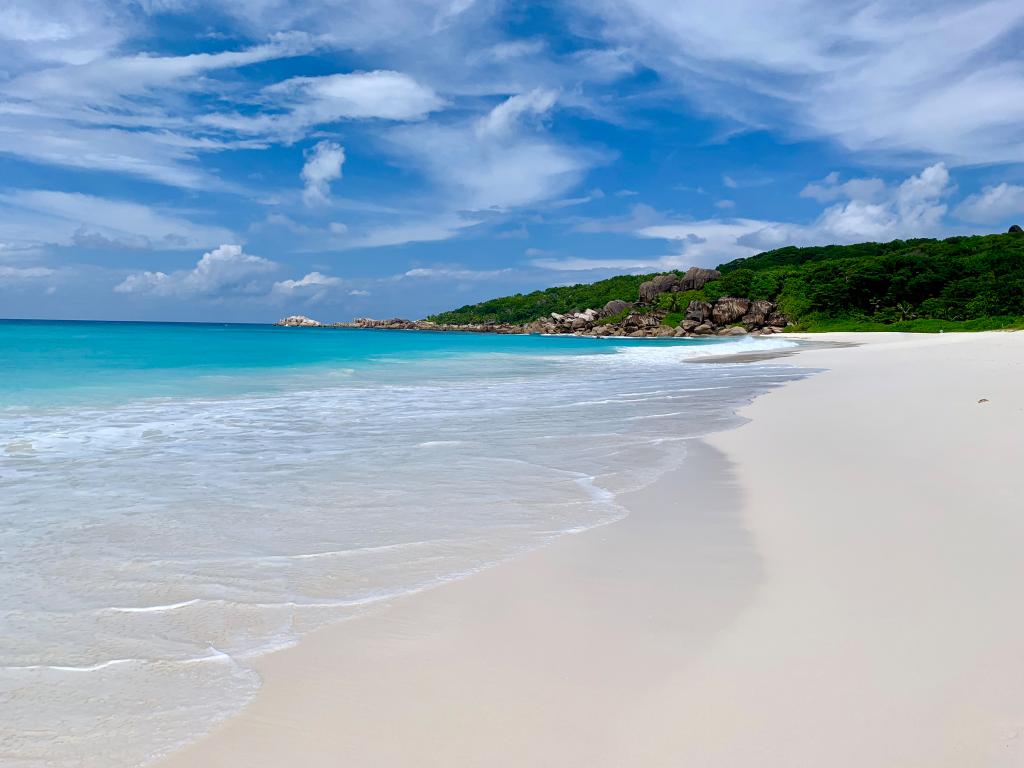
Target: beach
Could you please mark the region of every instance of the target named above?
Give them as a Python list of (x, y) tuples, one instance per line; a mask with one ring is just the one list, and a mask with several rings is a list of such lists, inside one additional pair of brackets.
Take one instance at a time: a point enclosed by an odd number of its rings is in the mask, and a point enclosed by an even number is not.
[(955, 335), (839, 334), (825, 338), (857, 345), (802, 351), (783, 362), (821, 372), (779, 387), (741, 410), (743, 426), (687, 442), (683, 467), (619, 499), (630, 512), (624, 519), (574, 534), (476, 575), (391, 601), (366, 615), (320, 629), (290, 648), (255, 660), (263, 685), (247, 708), (205, 738), (159, 762), (163, 766), (507, 765), (1012, 766), (1024, 763), (1024, 625), (1018, 594), (1023, 578), (1020, 456), (1024, 445), (1024, 334), (988, 333)]

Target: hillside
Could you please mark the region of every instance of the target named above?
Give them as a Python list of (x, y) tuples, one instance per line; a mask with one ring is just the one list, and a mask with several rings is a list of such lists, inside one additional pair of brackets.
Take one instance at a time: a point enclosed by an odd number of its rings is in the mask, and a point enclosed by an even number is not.
[[(701, 290), (661, 295), (659, 306), (670, 311), (670, 324), (691, 300), (711, 300), (728, 296), (770, 300), (802, 330), (879, 329), (905, 330), (976, 329), (1024, 326), (1024, 233), (1012, 233), (996, 235), (908, 240), (839, 246), (782, 248), (720, 265), (721, 277), (706, 284)], [(467, 323), (496, 322), (521, 323), (555, 312), (563, 313), (590, 307), (599, 308), (612, 298), (636, 302), (639, 285), (652, 276), (621, 276), (587, 285), (568, 286), (495, 299), (433, 316), (432, 321)]]
[(517, 294), (486, 301), (430, 316), (428, 320), (439, 323), (461, 324), (494, 323), (521, 324), (553, 313), (566, 313), (591, 307), (603, 307), (609, 300), (620, 299), (631, 301), (636, 299), (640, 285), (654, 275), (623, 275), (588, 284), (554, 287), (525, 294)]

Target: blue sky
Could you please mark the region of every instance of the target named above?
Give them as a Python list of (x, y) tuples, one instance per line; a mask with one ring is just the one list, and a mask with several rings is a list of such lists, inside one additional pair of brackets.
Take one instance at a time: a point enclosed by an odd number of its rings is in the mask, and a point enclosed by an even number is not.
[(361, 315), (411, 317), (506, 293), (636, 272), (718, 263), (779, 246), (1000, 231), (1024, 218), (1024, 3), (1013, 2), (724, 0), (713, 3), (655, 0), (519, 3), (479, 0), (62, 0), (7, 0), (0, 7), (0, 317), (265, 321), (296, 312), (331, 321)]

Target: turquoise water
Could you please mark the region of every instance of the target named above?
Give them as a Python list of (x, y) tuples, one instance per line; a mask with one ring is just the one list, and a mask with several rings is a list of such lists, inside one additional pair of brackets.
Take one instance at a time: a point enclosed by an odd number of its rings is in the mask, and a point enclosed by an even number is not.
[(614, 354), (618, 348), (689, 345), (713, 346), (729, 342), (722, 340), (615, 340), (582, 338), (333, 329), (291, 329), (267, 325), (37, 321), (0, 321), (0, 406), (111, 402), (147, 397), (226, 396), (256, 392), (282, 391), (302, 383), (316, 386), (316, 378), (364, 372), (389, 363), (464, 358), (483, 354), (550, 357), (570, 355)]
[(735, 424), (734, 410), (758, 394), (801, 375), (794, 368), (768, 364), (689, 365), (686, 359), (728, 352), (793, 346), (787, 340), (624, 340), (176, 324), (0, 322), (0, 751), (7, 766), (136, 766), (201, 734), (248, 702), (260, 684), (249, 663), (254, 656), (292, 643), (322, 624), (354, 618), (383, 600), (461, 577), (562, 536), (621, 518), (618, 494), (643, 486), (685, 460), (687, 440)]

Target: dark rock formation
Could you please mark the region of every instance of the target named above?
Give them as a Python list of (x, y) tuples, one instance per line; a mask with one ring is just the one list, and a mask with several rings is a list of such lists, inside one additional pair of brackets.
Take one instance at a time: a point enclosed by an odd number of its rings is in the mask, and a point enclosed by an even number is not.
[[(685, 319), (676, 327), (662, 324), (669, 313), (665, 310), (651, 307), (635, 307), (624, 301), (611, 301), (601, 310), (590, 308), (569, 313), (554, 313), (525, 324), (485, 323), (460, 325), (436, 323), (424, 320), (357, 318), (348, 323), (322, 324), (305, 316), (292, 316), (279, 321), (278, 325), (299, 327), (350, 328), (366, 329), (452, 331), (506, 334), (564, 334), (598, 336), (671, 337), (720, 335), (725, 336), (740, 336), (749, 333), (759, 335), (771, 334), (784, 330), (788, 322), (772, 302), (750, 301), (744, 298), (724, 297), (713, 302), (693, 301), (688, 305)], [(630, 312), (619, 322), (609, 323), (608, 319), (626, 309)]]
[(641, 304), (649, 304), (654, 302), (658, 295), (676, 290), (678, 290), (681, 282), (679, 277), (676, 274), (671, 273), (656, 276), (652, 279), (641, 284), (639, 288), (639, 300)]
[(750, 301), (746, 299), (733, 297), (722, 297), (717, 300), (712, 309), (712, 318), (717, 325), (724, 325), (736, 322), (742, 318), (747, 312), (750, 306)]
[(712, 306), (709, 302), (695, 300), (690, 302), (686, 309), (685, 316), (688, 321), (692, 320), (699, 324), (711, 318)]
[(628, 302), (616, 299), (607, 302), (603, 308), (602, 313), (605, 316), (610, 316), (619, 314), (624, 311), (631, 308), (632, 305)]
[(707, 282), (720, 278), (721, 274), (718, 270), (695, 267), (691, 267), (684, 275), (681, 280), (679, 290), (683, 291), (698, 290), (704, 286)]
[(1013, 224), (1015, 225), (1011, 225), (1008, 231), (1009, 234), (1019, 234), (1024, 233), (1024, 229), (1018, 224)]
[(742, 318), (743, 325), (754, 326), (760, 326), (765, 324), (769, 314), (774, 310), (774, 306), (771, 302), (764, 300), (756, 300), (751, 302), (747, 312)]

